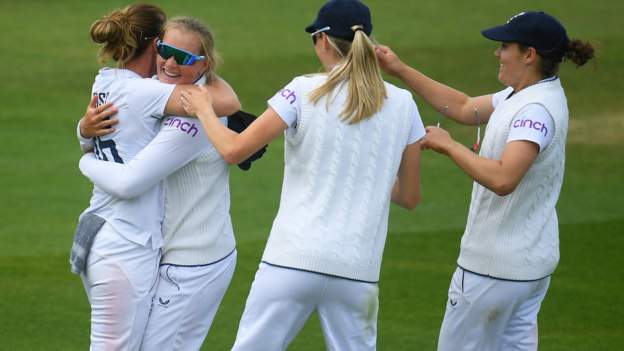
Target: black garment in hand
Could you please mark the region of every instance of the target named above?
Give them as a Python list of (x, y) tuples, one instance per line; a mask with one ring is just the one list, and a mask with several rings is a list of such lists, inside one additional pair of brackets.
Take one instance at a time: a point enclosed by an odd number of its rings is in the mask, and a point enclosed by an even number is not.
[[(239, 111), (234, 114), (227, 117), (228, 121), (228, 128), (238, 133), (240, 133), (248, 127), (257, 117), (249, 113), (243, 111)], [(256, 160), (261, 158), (267, 149), (268, 145), (265, 145), (245, 160), (239, 163), (238, 166), (241, 169), (245, 171), (249, 170), (252, 162)]]

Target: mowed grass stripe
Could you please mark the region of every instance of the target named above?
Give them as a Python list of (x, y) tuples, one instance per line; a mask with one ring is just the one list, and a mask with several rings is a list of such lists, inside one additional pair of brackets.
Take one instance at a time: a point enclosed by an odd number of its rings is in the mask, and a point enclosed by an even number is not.
[[(561, 263), (552, 279), (549, 293), (544, 303), (540, 320), (541, 350), (563, 350), (561, 343), (571, 349), (611, 350), (623, 337), (619, 318), (624, 311), (616, 292), (624, 288), (617, 260), (619, 238), (617, 234), (624, 224), (624, 220), (595, 222), (561, 226), (563, 241)], [(446, 301), (446, 292), (455, 263), (459, 244), (454, 230), (407, 235), (389, 234), (380, 285), (379, 350), (404, 350), (433, 349)], [(66, 255), (48, 256), (3, 256), (0, 260), (3, 295), (0, 305), (4, 318), (13, 322), (4, 324), (6, 350), (79, 350), (85, 348), (87, 335), (83, 333), (88, 322), (88, 305), (78, 278), (69, 272)], [(231, 345), (251, 282), (259, 261), (264, 242), (258, 241), (239, 244), (239, 259), (234, 279), (226, 295), (204, 349), (225, 350)], [(319, 321), (315, 318), (310, 320), (290, 350), (318, 350), (322, 343)]]

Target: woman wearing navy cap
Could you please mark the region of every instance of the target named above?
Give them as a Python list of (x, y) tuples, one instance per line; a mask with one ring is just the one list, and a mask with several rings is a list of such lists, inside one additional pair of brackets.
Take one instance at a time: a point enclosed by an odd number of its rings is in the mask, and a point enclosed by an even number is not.
[(297, 77), (268, 101), (269, 108), (240, 135), (223, 128), (203, 94), (184, 94), (183, 102), (189, 113), (197, 114), (207, 134), (219, 152), (231, 163), (243, 158), (283, 133), (285, 141), (285, 166), (281, 201), (259, 269), (256, 274), (239, 327), (234, 350), (285, 350), (313, 311), (319, 314), (327, 348), (331, 350), (375, 350), (378, 303), (378, 283), (382, 254), (386, 236), (390, 200), (412, 210), (419, 200), (419, 178), (420, 140), (426, 133), (410, 92), (383, 82), (370, 37), (372, 27), (368, 8), (359, 1), (341, 0), (327, 2), (321, 9), (315, 22), (305, 30), (311, 34), (317, 55), (327, 73)]
[(433, 80), (406, 65), (387, 47), (377, 47), (377, 54), (383, 69), (401, 79), (426, 101), (449, 117), (462, 124), (488, 123), (479, 155), (450, 138), (450, 134), (438, 127), (429, 127), (422, 146), (447, 155), (465, 172), (474, 179), (471, 203), (456, 270), (451, 281), (446, 312), (439, 337), (438, 350), (537, 350), (537, 316), (559, 258), (558, 225), (555, 207), (561, 188), (564, 171), (565, 143), (568, 125), (567, 101), (557, 73), (563, 58), (581, 66), (594, 56), (592, 45), (576, 40), (570, 41), (563, 26), (554, 17), (542, 12), (524, 12), (512, 17), (506, 24), (481, 31), (485, 37), (501, 43), (494, 53), (500, 63), (498, 80), (509, 87), (495, 94), (472, 97)]

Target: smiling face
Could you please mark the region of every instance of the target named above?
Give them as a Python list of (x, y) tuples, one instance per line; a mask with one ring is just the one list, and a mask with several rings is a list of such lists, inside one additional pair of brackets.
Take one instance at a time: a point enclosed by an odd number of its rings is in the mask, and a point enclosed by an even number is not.
[(505, 85), (515, 87), (524, 75), (525, 65), (523, 61), (523, 56), (518, 43), (501, 42), (500, 46), (495, 51), (495, 55), (499, 61), (499, 65), (498, 80)]
[(539, 57), (535, 49), (531, 47), (522, 48), (520, 44), (511, 42), (501, 42), (500, 46), (495, 51), (495, 55), (499, 62), (498, 80), (505, 85), (513, 87), (516, 92), (529, 85), (536, 83), (543, 78), (539, 70)]
[[(157, 75), (160, 82), (172, 84), (192, 84), (203, 74), (207, 71), (208, 65), (207, 61), (195, 61), (191, 66), (177, 64), (173, 56), (166, 60), (157, 55)], [(196, 33), (185, 31), (175, 27), (169, 27), (166, 31), (163, 37), (163, 42), (169, 44), (197, 55), (202, 55), (200, 40)]]

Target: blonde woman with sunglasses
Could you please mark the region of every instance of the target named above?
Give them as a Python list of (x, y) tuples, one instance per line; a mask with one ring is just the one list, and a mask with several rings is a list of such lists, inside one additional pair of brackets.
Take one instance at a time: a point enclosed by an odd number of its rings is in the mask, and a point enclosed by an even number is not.
[[(160, 251), (163, 241), (161, 232), (162, 212), (162, 186), (156, 184), (130, 199), (113, 195), (99, 186), (95, 187), (89, 208), (81, 215), (71, 254), (72, 271), (81, 275), (91, 306), (91, 350), (135, 350), (139, 349), (147, 323), (157, 279)], [(177, 97), (182, 89), (197, 89), (192, 85), (178, 86), (149, 79), (155, 72), (156, 39), (160, 37), (166, 15), (157, 7), (149, 5), (132, 5), (120, 10), (116, 10), (96, 21), (91, 28), (91, 37), (97, 43), (103, 44), (101, 51), (103, 60), (110, 58), (117, 63), (117, 68), (105, 68), (100, 71), (93, 86), (90, 112), (102, 112), (114, 104), (117, 108), (116, 120), (100, 120), (94, 128), (111, 127), (118, 119), (119, 129), (94, 130), (83, 122), (78, 127), (82, 136), (81, 145), (84, 149), (95, 148), (91, 157), (100, 159), (104, 165), (123, 164), (130, 163), (144, 146), (155, 136), (165, 115), (185, 115)], [(220, 81), (209, 88), (218, 96), (215, 105), (219, 112), (226, 114), (236, 112), (240, 106), (235, 94), (225, 82)], [(198, 63), (205, 60), (197, 57)]]
[(230, 162), (236, 162), (283, 133), (285, 140), (285, 169), (280, 205), (264, 253), (249, 294), (233, 350), (285, 350), (313, 311), (318, 313), (328, 350), (372, 350), (376, 348), (379, 273), (387, 229), (390, 201), (412, 210), (419, 201), (420, 139), (426, 134), (411, 94), (382, 80), (371, 39), (372, 25), (368, 8), (359, 1), (333, 0), (322, 7), (315, 22), (305, 30), (312, 35), (315, 52), (327, 73), (297, 77), (268, 101), (269, 107), (247, 130), (238, 135), (221, 125), (208, 100), (210, 94), (192, 92), (182, 97), (186, 111), (197, 115), (217, 150)]

